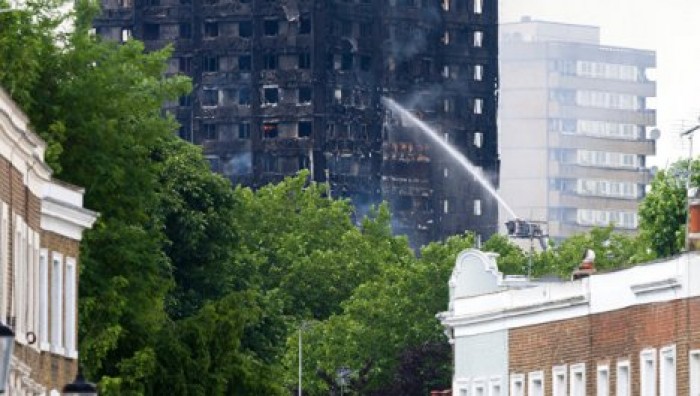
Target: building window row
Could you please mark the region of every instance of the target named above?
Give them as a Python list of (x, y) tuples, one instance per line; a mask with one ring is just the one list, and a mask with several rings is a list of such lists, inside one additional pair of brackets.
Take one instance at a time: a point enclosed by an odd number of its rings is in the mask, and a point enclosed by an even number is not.
[(579, 179), (577, 181), (577, 193), (583, 195), (588, 195), (619, 198), (636, 199), (640, 197), (640, 190), (638, 184), (630, 182), (620, 182), (605, 180)]
[(640, 69), (636, 66), (632, 65), (608, 63), (603, 62), (585, 61), (580, 60), (576, 62), (576, 75), (580, 77), (606, 79), (628, 81), (639, 81), (641, 76)]
[[(48, 250), (41, 248), (40, 233), (32, 229), (21, 216), (11, 213), (7, 204), (0, 201), (0, 281), (2, 285), (0, 299), (0, 310), (3, 322), (13, 326), (16, 334), (16, 342), (30, 346), (38, 350), (47, 351), (73, 358), (77, 358), (77, 264), (74, 258), (68, 257), (64, 258), (62, 254), (53, 252), (50, 258)], [(10, 238), (12, 238), (13, 251), (9, 254)]]
[(643, 108), (643, 99), (635, 95), (610, 92), (598, 91), (578, 90), (576, 93), (576, 105), (586, 107), (591, 107), (611, 109), (630, 110), (638, 110)]
[(641, 136), (642, 128), (634, 124), (608, 122), (604, 121), (565, 119), (549, 119), (549, 130), (553, 132), (559, 132), (567, 134), (573, 134), (585, 136), (608, 138), (632, 140), (638, 140)]
[(638, 168), (643, 164), (639, 155), (604, 151), (582, 150), (577, 150), (577, 165), (590, 166), (610, 167), (619, 168)]
[[(441, 6), (444, 11), (450, 11), (454, 9), (469, 7), (468, 1), (466, 0), (458, 1), (460, 0), (441, 0)], [(483, 0), (473, 0), (471, 10), (475, 15), (481, 15), (483, 12)]]
[(457, 381), (458, 391), (455, 395), (464, 396), (474, 395), (477, 396), (499, 396), (508, 393), (503, 390), (503, 384), (500, 376), (489, 377), (480, 378), (480, 377), (472, 379), (460, 379)]
[(638, 217), (636, 212), (615, 211), (586, 209), (577, 209), (577, 224), (585, 226), (598, 226), (605, 227), (611, 225), (621, 228), (630, 229), (636, 229), (638, 226)]

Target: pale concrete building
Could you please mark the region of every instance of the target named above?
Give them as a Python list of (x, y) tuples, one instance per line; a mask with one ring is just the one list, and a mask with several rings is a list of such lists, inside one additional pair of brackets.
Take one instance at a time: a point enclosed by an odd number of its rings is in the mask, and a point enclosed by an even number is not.
[[(656, 96), (656, 85), (647, 75), (657, 65), (654, 51), (605, 46), (600, 43), (599, 27), (536, 21), (524, 17), (521, 22), (502, 24), (500, 30), (500, 69), (501, 75), (499, 121), (501, 168), (500, 193), (520, 217), (545, 222), (551, 238), (561, 239), (596, 226), (606, 226), (611, 223), (621, 230), (633, 232), (638, 228), (637, 208), (651, 179), (646, 157), (655, 154), (655, 133), (651, 129), (656, 123), (656, 112), (648, 107), (648, 99)], [(502, 224), (509, 216), (502, 211), (499, 219)]]

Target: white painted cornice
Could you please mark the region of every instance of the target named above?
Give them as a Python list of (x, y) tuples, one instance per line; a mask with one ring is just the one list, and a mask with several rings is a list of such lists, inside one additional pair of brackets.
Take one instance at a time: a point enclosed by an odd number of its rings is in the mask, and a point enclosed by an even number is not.
[(81, 241), (83, 231), (91, 227), (98, 217), (97, 213), (84, 208), (59, 201), (49, 197), (45, 197), (42, 201), (41, 216), (41, 229), (56, 233), (77, 241)]

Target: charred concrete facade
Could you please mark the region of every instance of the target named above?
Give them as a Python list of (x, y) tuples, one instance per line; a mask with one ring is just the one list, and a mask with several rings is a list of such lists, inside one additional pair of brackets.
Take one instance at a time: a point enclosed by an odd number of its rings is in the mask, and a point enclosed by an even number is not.
[(496, 231), (497, 211), (471, 177), (467, 177), (411, 127), (402, 125), (381, 106), (381, 96), (393, 97), (435, 127), (497, 182), (496, 93), (498, 76), (497, 2), (492, 0), (258, 0), (103, 0), (103, 15), (94, 22), (99, 35), (120, 42), (134, 37), (144, 41), (149, 51), (174, 43), (169, 72), (192, 76), (194, 93), (166, 107), (181, 123), (180, 137), (203, 146), (213, 168), (236, 182), (256, 188), (308, 168), (314, 181), (329, 183), (333, 196), (350, 197), (360, 213), (381, 200), (389, 201), (396, 217), (395, 232), (409, 235), (415, 246), (469, 229), (486, 236)]

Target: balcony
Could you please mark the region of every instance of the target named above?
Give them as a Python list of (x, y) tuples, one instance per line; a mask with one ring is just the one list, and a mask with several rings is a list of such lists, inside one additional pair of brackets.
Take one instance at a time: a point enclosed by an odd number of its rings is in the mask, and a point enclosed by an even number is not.
[(549, 176), (553, 178), (557, 177), (566, 178), (579, 178), (598, 179), (616, 181), (625, 181), (640, 184), (650, 184), (652, 177), (648, 168), (619, 168), (605, 167), (585, 166), (574, 164), (564, 164), (557, 162), (550, 162), (549, 167)]
[(649, 139), (635, 140), (595, 137), (590, 136), (559, 133), (549, 133), (549, 143), (550, 147), (577, 149), (578, 148), (584, 148), (588, 150), (614, 152), (627, 154), (650, 155), (655, 155), (656, 151), (656, 141)]

